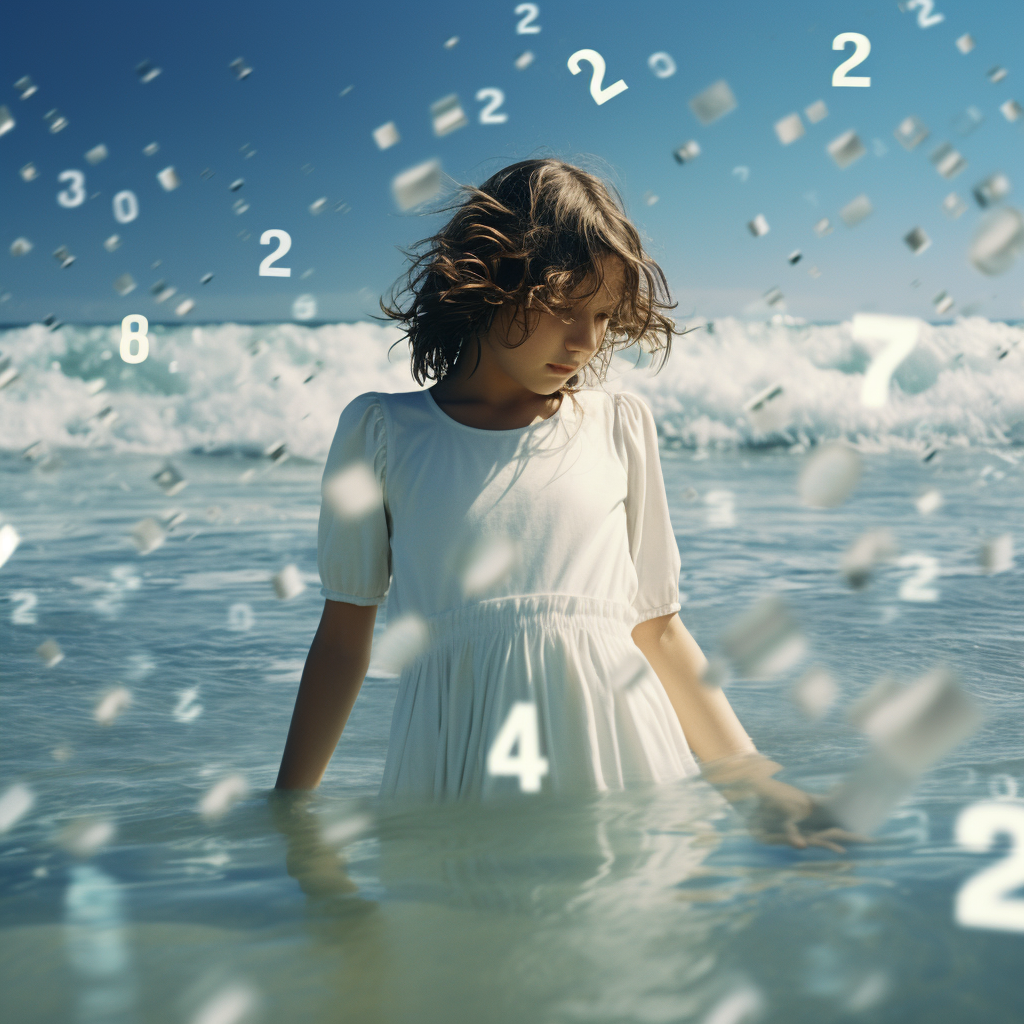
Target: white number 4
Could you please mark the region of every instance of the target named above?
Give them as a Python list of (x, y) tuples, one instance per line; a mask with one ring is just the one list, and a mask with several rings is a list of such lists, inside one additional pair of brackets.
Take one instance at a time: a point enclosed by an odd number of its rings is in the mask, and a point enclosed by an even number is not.
[[(487, 756), (487, 771), (492, 775), (518, 775), (520, 780), (521, 792), (540, 792), (540, 779), (548, 773), (548, 760), (539, 755), (539, 737), (536, 705), (530, 702), (515, 702), (493, 741)], [(518, 753), (513, 757), (512, 750), (518, 741)]]

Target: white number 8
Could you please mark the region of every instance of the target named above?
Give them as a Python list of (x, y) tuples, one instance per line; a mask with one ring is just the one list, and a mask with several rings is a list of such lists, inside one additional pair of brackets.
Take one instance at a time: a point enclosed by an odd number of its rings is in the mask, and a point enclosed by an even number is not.
[[(123, 318), (121, 326), (120, 355), (126, 363), (140, 363), (146, 359), (149, 353), (148, 328), (148, 320), (143, 314), (130, 314)], [(137, 341), (138, 345), (136, 355), (131, 353), (131, 340)], [(130, 325), (134, 323), (138, 325), (137, 329), (133, 330)]]

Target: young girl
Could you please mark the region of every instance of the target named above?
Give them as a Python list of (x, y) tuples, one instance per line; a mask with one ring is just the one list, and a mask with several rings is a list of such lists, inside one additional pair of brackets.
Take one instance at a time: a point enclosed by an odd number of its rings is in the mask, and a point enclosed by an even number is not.
[[(422, 624), (422, 645), (401, 670), (380, 796), (482, 798), (515, 790), (590, 792), (678, 780), (704, 771), (730, 798), (756, 796), (761, 838), (842, 850), (833, 840), (853, 837), (835, 828), (813, 796), (769, 777), (781, 767), (759, 755), (721, 690), (700, 682), (706, 658), (679, 618), (680, 555), (670, 520), (652, 411), (640, 397), (579, 387), (583, 377), (602, 382), (614, 350), (636, 344), (668, 354), (674, 330), (665, 275), (644, 251), (640, 236), (604, 183), (575, 166), (551, 159), (511, 164), (477, 188), (465, 187), (449, 222), (414, 260), (406, 281), (407, 305), (380, 306), (406, 329), (415, 381), (436, 380), (427, 390), (360, 394), (344, 408), (326, 461), (317, 553), (326, 606), (305, 665), (276, 789), (316, 789), (338, 742), (368, 667), (376, 608), (386, 601), (389, 624), (411, 614)], [(531, 769), (534, 777), (502, 773), (495, 747)]]

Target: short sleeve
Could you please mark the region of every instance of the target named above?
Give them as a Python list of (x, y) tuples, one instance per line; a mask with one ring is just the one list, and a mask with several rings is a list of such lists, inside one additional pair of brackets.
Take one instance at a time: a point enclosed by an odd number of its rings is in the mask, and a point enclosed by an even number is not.
[(368, 392), (353, 399), (342, 412), (327, 458), (321, 485), (321, 506), (318, 527), (318, 568), (322, 584), (321, 595), (330, 600), (361, 605), (381, 604), (386, 600), (391, 574), (390, 519), (386, 498), (386, 425), (378, 393)]
[(638, 396), (627, 392), (615, 394), (617, 409), (617, 427), (626, 456), (627, 478), (627, 496), (625, 504), (630, 555), (637, 573), (638, 589), (633, 604), (639, 622), (680, 611), (679, 580), (681, 560), (671, 521), (661, 465), (655, 421), (649, 406)]

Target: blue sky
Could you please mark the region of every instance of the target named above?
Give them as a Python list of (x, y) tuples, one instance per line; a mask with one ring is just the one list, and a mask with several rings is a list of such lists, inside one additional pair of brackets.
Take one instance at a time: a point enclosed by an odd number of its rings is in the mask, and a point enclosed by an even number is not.
[[(581, 162), (614, 181), (681, 303), (676, 315), (765, 317), (780, 309), (811, 320), (838, 320), (866, 310), (941, 319), (972, 310), (992, 318), (1024, 318), (1024, 257), (997, 278), (980, 274), (966, 259), (971, 239), (984, 213), (970, 194), (980, 179), (1003, 171), (1014, 187), (1004, 203), (1024, 206), (1024, 118), (1011, 124), (998, 109), (1009, 98), (1024, 103), (1023, 6), (1018, 0), (934, 0), (941, 22), (924, 28), (894, 0), (701, 3), (538, 2), (537, 34), (517, 34), (516, 0), (486, 4), (186, 3), (166, 7), (132, 3), (16, 5), (6, 13), (0, 60), (6, 71), (0, 95), (17, 124), (0, 137), (0, 296), (0, 324), (39, 321), (50, 313), (65, 322), (117, 322), (128, 313), (143, 313), (153, 322), (289, 321), (296, 295), (313, 294), (321, 321), (364, 319), (404, 267), (399, 249), (437, 229), (438, 217), (398, 211), (389, 184), (398, 172), (434, 157), (455, 181), (478, 182), (508, 162), (545, 154)], [(832, 72), (853, 50), (832, 51), (834, 35), (850, 30), (868, 36), (872, 52), (852, 75), (871, 75), (869, 88), (833, 88)], [(581, 47), (597, 50), (608, 64), (604, 85), (623, 79), (629, 88), (600, 106), (589, 93), (590, 66), (570, 75), (566, 59)], [(737, 98), (738, 108), (707, 126), (687, 106), (690, 98), (723, 77)], [(291, 279), (258, 276), (266, 229), (289, 231)], [(428, 106), (456, 92), (470, 124), (443, 137), (434, 136)], [(843, 170), (828, 156), (826, 143), (855, 129), (868, 153)], [(70, 210), (57, 203), (59, 173), (82, 170), (89, 199)], [(966, 170), (947, 182), (927, 155), (947, 140), (967, 158)], [(507, 122), (482, 125), (476, 93), (485, 87), (502, 90)], [(892, 134), (913, 113), (932, 131), (925, 143), (907, 153)], [(792, 111), (800, 111), (807, 134), (783, 147), (772, 125)], [(864, 192), (875, 211), (852, 229), (839, 220), (839, 208)], [(129, 224), (114, 220), (111, 199), (124, 189), (137, 195), (139, 216)], [(678, 68), (671, 77), (656, 78), (646, 61), (659, 50), (670, 54)], [(914, 227), (924, 228), (933, 244), (916, 257), (901, 239)], [(402, 140), (382, 152), (371, 131), (394, 121)], [(942, 213), (941, 199), (954, 190), (969, 207), (956, 221)], [(826, 119), (811, 125), (801, 112), (820, 98), (829, 107)], [(702, 152), (681, 166), (672, 151), (692, 138)], [(957, 120), (973, 105), (985, 119), (966, 135)], [(167, 193), (155, 175), (172, 164), (182, 185)], [(957, 303), (944, 318), (936, 315), (932, 299), (945, 290)], [(142, 84), (134, 68), (147, 58), (163, 72)], [(159, 305), (149, 289), (160, 279), (178, 292)], [(745, 225), (760, 212), (772, 230), (755, 239)], [(27, 74), (39, 90), (24, 101), (13, 84)], [(69, 123), (53, 134), (43, 116), (54, 107)], [(94, 167), (83, 154), (102, 142), (110, 155)], [(128, 272), (138, 286), (120, 297), (112, 282)], [(9, 245), (20, 236), (32, 241), (31, 252), (13, 257)], [(228, 67), (237, 56), (254, 70), (242, 81)], [(761, 296), (777, 286), (785, 307), (768, 308)], [(65, 269), (51, 253), (63, 244), (76, 259)], [(954, 44), (966, 32), (977, 42), (966, 56)], [(185, 296), (195, 300), (194, 310), (179, 318), (174, 309)], [(827, 216), (835, 227), (819, 239), (812, 225)], [(995, 85), (986, 73), (999, 64), (1009, 73)], [(514, 59), (526, 49), (536, 58), (519, 71)], [(39, 176), (26, 183), (19, 170), (31, 161)], [(102, 242), (116, 232), (123, 244), (109, 253)], [(324, 196), (328, 203), (315, 217), (308, 206)], [(239, 215), (231, 207), (241, 197), (250, 207)], [(797, 248), (804, 257), (792, 267), (786, 257)]]

